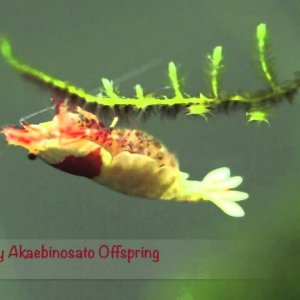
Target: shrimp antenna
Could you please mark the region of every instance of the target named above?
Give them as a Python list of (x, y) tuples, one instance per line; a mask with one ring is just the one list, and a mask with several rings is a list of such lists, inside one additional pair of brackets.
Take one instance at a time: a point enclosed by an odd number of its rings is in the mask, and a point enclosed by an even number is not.
[(34, 117), (50, 110), (54, 110), (55, 106), (56, 105), (52, 105), (52, 106), (45, 108), (33, 113), (28, 115), (21, 118), (20, 118), (19, 123), (21, 126), (26, 125), (28, 120)]
[[(154, 68), (160, 64), (162, 63), (163, 59), (161, 58), (154, 58), (147, 63), (140, 66), (141, 67), (135, 68), (133, 69), (128, 72), (127, 72), (113, 80), (115, 84), (119, 85), (120, 84), (136, 77)], [(103, 86), (96, 88), (91, 91), (91, 94), (95, 94), (99, 96), (104, 92), (104, 90)]]

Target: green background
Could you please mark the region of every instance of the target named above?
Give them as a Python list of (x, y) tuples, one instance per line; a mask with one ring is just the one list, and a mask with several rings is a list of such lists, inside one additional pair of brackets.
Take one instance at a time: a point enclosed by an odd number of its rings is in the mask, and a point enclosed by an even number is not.
[[(116, 193), (85, 179), (65, 174), (47, 166), (40, 161), (29, 162), (23, 149), (7, 147), (3, 136), (0, 141), (0, 238), (29, 239), (99, 239), (103, 238), (146, 239), (243, 239), (250, 249), (262, 240), (271, 240), (269, 248), (271, 266), (274, 270), (271, 280), (241, 280), (153, 281), (66, 281), (0, 281), (0, 299), (134, 299), (296, 299), (299, 294), (297, 267), (297, 248), (299, 244), (299, 174), (300, 158), (299, 117), (300, 111), (299, 96), (295, 96), (295, 104), (284, 103), (277, 107), (271, 119), (271, 125), (246, 124), (244, 112), (240, 111), (213, 115), (207, 123), (204, 119), (181, 116), (175, 120), (164, 120), (155, 116), (145, 123), (135, 122), (129, 126), (141, 127), (161, 139), (179, 158), (182, 170), (190, 173), (193, 179), (200, 179), (208, 172), (218, 167), (229, 166), (234, 174), (243, 175), (244, 181), (241, 190), (249, 192), (250, 199), (242, 203), (247, 215), (241, 219), (230, 218), (210, 204), (196, 205), (139, 199)], [(9, 37), (19, 57), (42, 70), (91, 91), (98, 87), (102, 76), (112, 79), (120, 78), (137, 68), (141, 68), (154, 60), (162, 61), (146, 72), (124, 80), (119, 84), (122, 94), (132, 94), (132, 86), (138, 82), (148, 91), (163, 94), (167, 85), (167, 63), (173, 59), (180, 67), (180, 73), (185, 82), (185, 90), (192, 94), (209, 91), (206, 55), (217, 45), (224, 46), (225, 66), (223, 89), (227, 91), (255, 91), (263, 87), (255, 59), (255, 28), (261, 22), (267, 23), (271, 35), (272, 49), (278, 77), (282, 81), (292, 78), (295, 71), (300, 70), (300, 3), (296, 0), (250, 0), (180, 1), (176, 0), (132, 1), (57, 1), (16, 1), (0, 0), (0, 32)], [(0, 59), (0, 126), (17, 123), (20, 118), (49, 105), (49, 93), (23, 80)], [(254, 262), (250, 260), (240, 268), (248, 268)]]

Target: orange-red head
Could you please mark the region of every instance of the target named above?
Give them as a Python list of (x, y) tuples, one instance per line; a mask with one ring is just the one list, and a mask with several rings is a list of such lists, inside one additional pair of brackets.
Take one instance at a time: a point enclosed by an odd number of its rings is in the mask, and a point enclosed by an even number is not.
[(57, 113), (53, 120), (36, 125), (24, 123), (23, 127), (11, 126), (7, 126), (3, 128), (2, 132), (6, 137), (8, 143), (26, 148), (31, 156), (37, 156), (50, 165), (63, 171), (76, 175), (92, 178), (98, 176), (101, 171), (102, 162), (101, 149), (101, 143), (107, 139), (110, 131), (105, 129), (103, 124), (92, 114), (85, 111), (78, 107), (73, 110), (69, 110), (64, 104), (60, 104), (57, 109)]

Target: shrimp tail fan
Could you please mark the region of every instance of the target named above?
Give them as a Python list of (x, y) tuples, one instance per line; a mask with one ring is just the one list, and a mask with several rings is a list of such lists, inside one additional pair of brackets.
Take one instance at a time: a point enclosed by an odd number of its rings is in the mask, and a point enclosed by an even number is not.
[(231, 190), (237, 187), (241, 184), (243, 180), (241, 176), (230, 176), (230, 169), (226, 167), (222, 167), (212, 171), (208, 173), (200, 183), (198, 181), (198, 191), (201, 195), (204, 200), (210, 201), (220, 208), (225, 214), (235, 217), (241, 217), (245, 215), (244, 211), (239, 204), (235, 203), (246, 199), (250, 196), (247, 193), (239, 191)]

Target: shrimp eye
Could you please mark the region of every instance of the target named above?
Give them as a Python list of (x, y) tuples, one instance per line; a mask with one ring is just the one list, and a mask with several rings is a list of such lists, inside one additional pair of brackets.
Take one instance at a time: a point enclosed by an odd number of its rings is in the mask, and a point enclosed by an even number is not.
[(35, 154), (31, 153), (30, 152), (27, 156), (29, 160), (35, 160), (37, 157)]

